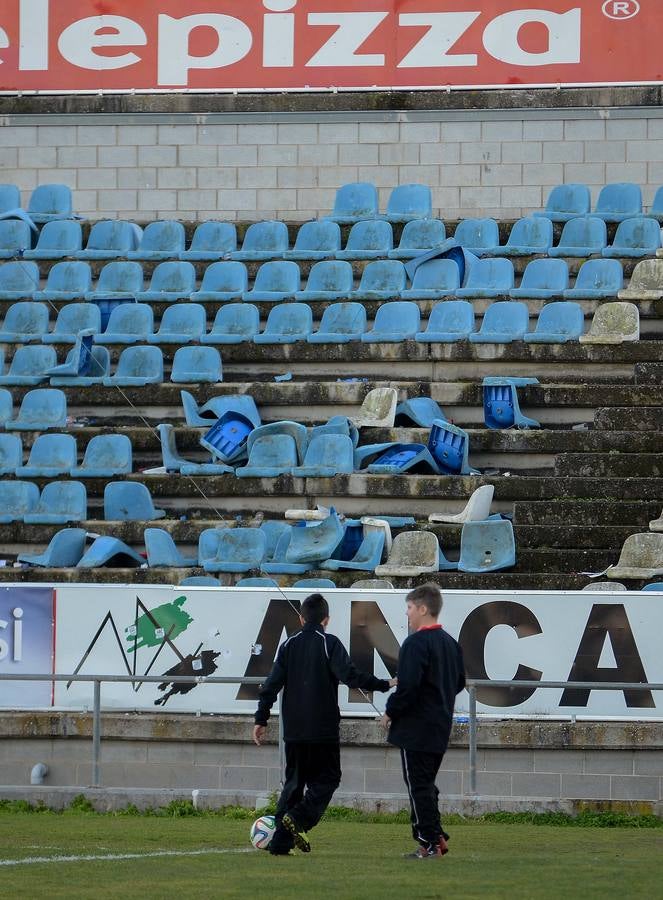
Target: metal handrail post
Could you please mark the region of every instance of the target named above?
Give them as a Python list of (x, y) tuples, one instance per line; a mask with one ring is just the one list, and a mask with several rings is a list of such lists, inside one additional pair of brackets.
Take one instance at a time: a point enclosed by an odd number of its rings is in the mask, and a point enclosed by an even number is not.
[(477, 788), (477, 719), (476, 696), (476, 686), (470, 685), (468, 689), (469, 699), (469, 793), (475, 796)]
[(92, 752), (93, 756), (92, 761), (92, 787), (100, 787), (100, 763), (101, 741), (101, 679), (95, 679), (94, 684), (93, 719)]

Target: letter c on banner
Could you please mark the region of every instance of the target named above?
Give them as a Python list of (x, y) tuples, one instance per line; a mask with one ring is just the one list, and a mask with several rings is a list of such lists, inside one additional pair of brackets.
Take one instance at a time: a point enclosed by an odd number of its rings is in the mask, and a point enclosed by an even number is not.
[[(574, 8), (565, 13), (559, 14), (545, 10), (528, 9), (511, 11), (496, 17), (486, 26), (483, 37), (484, 47), (494, 58), (509, 64), (523, 66), (580, 63), (581, 29), (581, 8)], [(548, 50), (538, 53), (532, 53), (523, 49), (518, 42), (519, 29), (528, 23), (541, 23), (548, 29)]]
[[(158, 82), (160, 86), (188, 86), (189, 69), (209, 69), (230, 66), (244, 58), (252, 47), (253, 38), (250, 29), (243, 21), (227, 15), (210, 13), (193, 15), (178, 19), (165, 15), (159, 15)], [(192, 56), (189, 52), (189, 47), (191, 32), (198, 27), (210, 27), (216, 31), (218, 40), (217, 48), (207, 56)]]

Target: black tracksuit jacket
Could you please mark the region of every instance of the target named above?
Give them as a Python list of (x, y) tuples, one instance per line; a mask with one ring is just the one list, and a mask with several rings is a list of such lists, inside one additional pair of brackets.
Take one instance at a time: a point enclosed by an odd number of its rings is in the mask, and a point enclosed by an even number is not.
[(366, 691), (389, 691), (389, 681), (357, 670), (339, 639), (326, 633), (321, 625), (306, 624), (300, 632), (290, 637), (280, 646), (271, 673), (260, 689), (258, 710), (255, 715), (255, 724), (266, 725), (273, 705), (280, 690), (284, 689), (282, 707), (284, 727), (284, 740), (288, 742), (338, 742), (340, 715), (338, 703), (338, 686), (340, 681), (352, 688), (360, 688)]
[(392, 721), (388, 737), (389, 743), (407, 750), (441, 753), (446, 751), (451, 729), (455, 697), (465, 686), (464, 666), (461, 648), (457, 642), (440, 627), (424, 627), (406, 638), (400, 649), (397, 674), (398, 682), (396, 691), (389, 697), (386, 707), (386, 713)]

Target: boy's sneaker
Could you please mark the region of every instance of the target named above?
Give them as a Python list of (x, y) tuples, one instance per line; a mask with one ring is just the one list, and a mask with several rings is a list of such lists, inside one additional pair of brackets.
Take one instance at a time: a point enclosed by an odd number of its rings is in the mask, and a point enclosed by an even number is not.
[[(443, 838), (440, 843), (436, 845), (424, 846), (420, 846), (415, 852), (404, 854), (404, 858), (409, 859), (440, 859), (444, 854), (448, 852), (448, 848)], [(444, 841), (444, 850), (442, 847), (442, 841)]]
[(308, 853), (311, 851), (311, 847), (310, 843), (297, 824), (289, 814), (284, 814), (282, 821), (284, 828), (294, 837), (295, 845), (301, 852)]

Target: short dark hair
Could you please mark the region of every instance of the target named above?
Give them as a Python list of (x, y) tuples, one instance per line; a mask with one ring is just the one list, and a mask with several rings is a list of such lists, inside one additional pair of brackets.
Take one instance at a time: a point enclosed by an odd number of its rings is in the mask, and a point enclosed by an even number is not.
[(442, 607), (443, 601), (442, 595), (437, 584), (429, 582), (415, 588), (407, 594), (406, 600), (411, 602), (418, 607), (425, 606), (428, 610), (429, 614), (435, 618), (439, 616)]
[(327, 600), (319, 593), (310, 594), (302, 603), (301, 608), (301, 615), (306, 624), (311, 624), (320, 625), (329, 615), (329, 608)]

